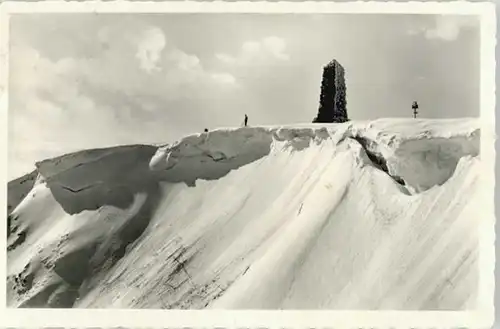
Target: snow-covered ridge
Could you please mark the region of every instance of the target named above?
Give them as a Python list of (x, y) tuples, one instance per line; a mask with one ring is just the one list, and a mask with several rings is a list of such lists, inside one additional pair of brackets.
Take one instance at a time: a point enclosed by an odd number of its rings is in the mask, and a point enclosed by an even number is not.
[[(32, 187), (39, 172), (45, 182), (57, 189), (64, 189), (69, 192), (81, 192), (90, 187), (96, 187), (105, 182), (121, 186), (128, 185), (127, 178), (141, 177), (147, 180), (152, 176), (174, 182), (183, 181), (192, 185), (198, 179), (216, 179), (234, 169), (268, 155), (278, 141), (286, 148), (291, 147), (297, 151), (309, 146), (311, 142), (318, 143), (328, 140), (335, 145), (347, 138), (355, 138), (370, 153), (386, 160), (389, 171), (394, 175), (404, 177), (408, 184), (415, 185), (418, 190), (423, 190), (444, 182), (450, 175), (459, 158), (465, 155), (479, 155), (480, 122), (476, 119), (427, 120), (382, 119), (377, 121), (324, 125), (306, 125), (290, 127), (252, 127), (214, 130), (208, 133), (195, 134), (169, 145), (159, 147), (148, 145), (133, 145), (81, 151), (38, 162), (35, 171), (9, 183), (9, 214)], [(434, 175), (430, 175), (428, 166), (432, 166)], [(160, 175), (150, 172), (169, 171)], [(130, 183), (137, 184), (133, 179)], [(418, 176), (418, 181), (413, 176)]]
[[(477, 237), (470, 234), (476, 224), (469, 220), (477, 209), (477, 183), (480, 131), (477, 119), (432, 120), (384, 119), (375, 121), (324, 125), (313, 124), (288, 127), (248, 127), (215, 130), (189, 136), (167, 146), (135, 145), (78, 152), (37, 163), (37, 179), (28, 191), (20, 187), (20, 180), (9, 185), (9, 204), (16, 205), (11, 212), (8, 245), (8, 306), (214, 308), (366, 308), (445, 309), (470, 307), (475, 301)], [(376, 283), (374, 273), (384, 273), (385, 281)], [(389, 253), (395, 249), (402, 254)]]
[(104, 205), (113, 205), (119, 207), (125, 207), (131, 203), (135, 194), (150, 187), (154, 180), (148, 168), (148, 161), (157, 149), (153, 146), (141, 145), (132, 145), (101, 149), (97, 149), (82, 151), (43, 161), (36, 163), (37, 169), (45, 184), (50, 188), (53, 195), (67, 213), (71, 214), (78, 213), (83, 210), (96, 209)]
[[(273, 147), (291, 148), (296, 152), (308, 147), (311, 143), (318, 145), (327, 140), (330, 146), (336, 146), (347, 138), (352, 138), (359, 142), (366, 152), (384, 162), (390, 174), (403, 179), (414, 191), (422, 191), (443, 183), (450, 177), (460, 158), (466, 155), (475, 156), (479, 154), (480, 123), (475, 119), (431, 120), (384, 119), (379, 121), (323, 125), (306, 125), (299, 127), (264, 127), (231, 129), (221, 129), (189, 136), (171, 145), (160, 148), (152, 158), (150, 164), (152, 170), (170, 170), (169, 174), (164, 176), (170, 181), (184, 181), (194, 185), (195, 179), (215, 179), (244, 164), (249, 163), (269, 154)], [(205, 163), (203, 167), (192, 168), (194, 161)]]

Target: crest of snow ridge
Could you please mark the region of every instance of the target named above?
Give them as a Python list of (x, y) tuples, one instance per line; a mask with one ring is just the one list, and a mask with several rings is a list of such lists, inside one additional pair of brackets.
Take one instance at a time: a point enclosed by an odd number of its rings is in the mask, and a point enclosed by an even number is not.
[(188, 136), (173, 144), (161, 147), (145, 145), (134, 145), (82, 151), (38, 162), (36, 171), (9, 184), (9, 214), (35, 184), (35, 178), (38, 174), (51, 190), (55, 198), (68, 213), (77, 213), (87, 209), (96, 209), (105, 204), (123, 207), (131, 203), (134, 194), (153, 188), (159, 181), (174, 182), (183, 182), (193, 187), (197, 179), (211, 180), (220, 178), (229, 172), (266, 156), (275, 151), (299, 152), (307, 147), (336, 147), (348, 138), (357, 141), (367, 156), (364, 162), (373, 164), (417, 192), (423, 191), (445, 182), (453, 173), (460, 158), (467, 155), (475, 156), (479, 155), (479, 142), (480, 132), (477, 119), (431, 120), (386, 119), (370, 122), (353, 122), (321, 126), (311, 125), (288, 127), (265, 127), (224, 129)]

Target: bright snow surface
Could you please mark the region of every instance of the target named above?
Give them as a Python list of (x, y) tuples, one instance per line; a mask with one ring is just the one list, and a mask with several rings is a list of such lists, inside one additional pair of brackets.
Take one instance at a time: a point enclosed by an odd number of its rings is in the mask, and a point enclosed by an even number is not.
[(84, 151), (37, 163), (37, 179), (13, 181), (9, 186), (10, 224), (8, 243), (8, 305), (12, 307), (29, 306), (114, 308), (323, 309), (408, 309), (456, 310), (476, 307), (478, 291), (478, 254), (477, 215), (480, 199), (477, 190), (479, 179), (479, 121), (475, 119), (433, 120), (384, 119), (370, 122), (284, 127), (249, 127), (216, 130), (187, 137), (174, 144), (161, 147), (138, 145)]

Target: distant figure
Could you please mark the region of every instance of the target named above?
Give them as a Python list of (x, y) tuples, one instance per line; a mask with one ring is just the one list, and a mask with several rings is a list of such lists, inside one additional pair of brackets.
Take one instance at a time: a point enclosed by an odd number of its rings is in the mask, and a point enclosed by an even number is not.
[(416, 118), (418, 113), (418, 111), (417, 111), (419, 107), (417, 102), (415, 100), (412, 105), (413, 112), (414, 118)]
[(205, 127), (204, 132), (208, 132), (208, 129), (206, 128)]
[(248, 117), (245, 113), (244, 126), (246, 127), (248, 123)]

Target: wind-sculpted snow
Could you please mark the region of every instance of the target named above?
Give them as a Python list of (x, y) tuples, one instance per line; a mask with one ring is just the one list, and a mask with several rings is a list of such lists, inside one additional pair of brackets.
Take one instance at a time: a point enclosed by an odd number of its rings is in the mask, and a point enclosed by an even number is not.
[(253, 129), (240, 129), (232, 131), (222, 130), (187, 137), (171, 146), (161, 147), (151, 160), (149, 166), (152, 171), (161, 172), (162, 179), (171, 182), (184, 182), (190, 186), (194, 185), (197, 179), (203, 179), (210, 180), (217, 179), (225, 175), (230, 171), (252, 162), (268, 154), (272, 143), (272, 136), (269, 131), (261, 128)]
[(478, 275), (477, 266), (478, 251), (475, 215), (479, 206), (479, 123), (473, 119), (451, 120), (411, 120), (386, 119), (370, 122), (352, 122), (340, 124), (224, 129), (189, 136), (175, 143), (161, 147), (139, 145), (84, 151), (37, 163), (38, 179), (30, 191), (11, 213), (11, 224), (8, 242), (8, 304), (12, 307), (78, 307), (298, 309), (462, 309), (475, 307)]
[(479, 123), (477, 119), (463, 120), (454, 120), (439, 121), (419, 120), (416, 125), (408, 126), (408, 120), (379, 120), (359, 129), (355, 129), (354, 134), (358, 134), (368, 141), (367, 149), (386, 159), (388, 171), (404, 178), (406, 183), (417, 191), (424, 191), (436, 185), (440, 185), (450, 178), (460, 158), (465, 155), (477, 156), (479, 152), (479, 146), (480, 136)]

